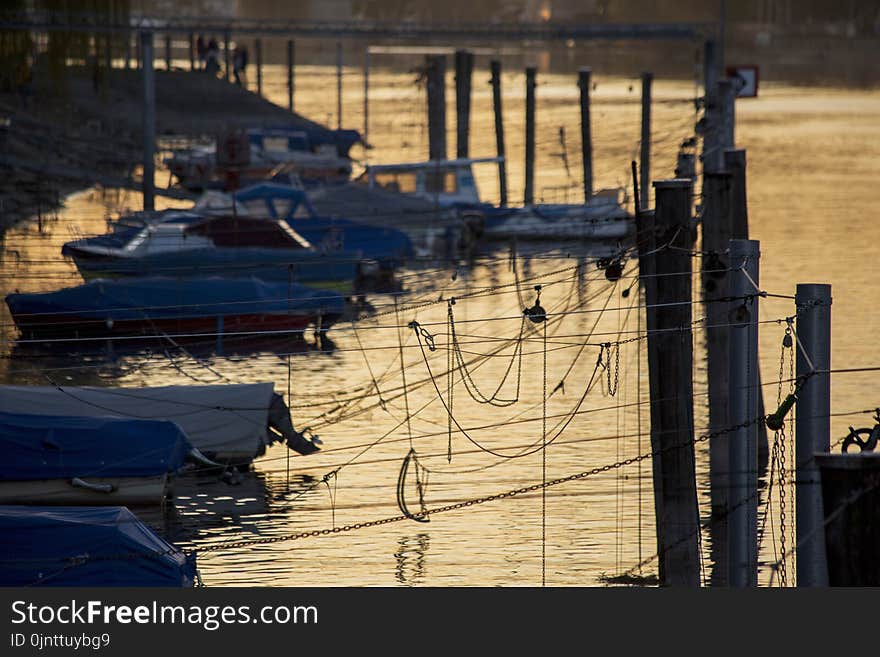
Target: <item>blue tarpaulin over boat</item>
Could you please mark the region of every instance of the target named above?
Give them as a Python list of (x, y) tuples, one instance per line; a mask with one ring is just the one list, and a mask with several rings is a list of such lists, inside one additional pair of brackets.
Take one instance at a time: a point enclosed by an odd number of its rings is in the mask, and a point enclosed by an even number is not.
[(132, 586), (191, 587), (196, 577), (195, 554), (186, 555), (156, 534), (125, 507), (56, 507), (0, 506), (0, 586)]
[(191, 318), (235, 315), (280, 313), (330, 316), (343, 314), (345, 299), (337, 292), (318, 290), (294, 283), (269, 282), (254, 278), (223, 278), (219, 277), (188, 279), (154, 277), (116, 280), (98, 279), (85, 284), (48, 293), (10, 294), (5, 298), (13, 316), (66, 313), (75, 313), (78, 317), (91, 316), (102, 319), (133, 320), (172, 318)]
[(20, 481), (94, 476), (101, 477), (149, 477), (179, 471), (193, 446), (175, 422), (108, 417), (53, 416), (0, 412), (0, 451), (4, 455), (0, 462), (0, 481)]
[(354, 252), (362, 256), (394, 264), (413, 255), (413, 246), (407, 234), (395, 228), (339, 217), (325, 217), (319, 216), (303, 190), (279, 183), (262, 182), (236, 192), (233, 196), (237, 202), (251, 205), (256, 201), (264, 201), (265, 207), (259, 209), (274, 218), (285, 220), (295, 231), (324, 252)]

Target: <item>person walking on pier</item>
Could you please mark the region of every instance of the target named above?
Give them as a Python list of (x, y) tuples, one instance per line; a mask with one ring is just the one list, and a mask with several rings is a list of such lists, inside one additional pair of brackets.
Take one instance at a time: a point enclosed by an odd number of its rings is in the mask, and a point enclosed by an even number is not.
[(233, 57), (233, 72), (236, 86), (237, 85), (246, 87), (247, 83), (246, 73), (246, 69), (248, 62), (248, 54), (246, 46), (236, 46)]
[(199, 34), (197, 39), (196, 46), (197, 55), (199, 63), (199, 69), (204, 70), (206, 66), (206, 58), (207, 50), (205, 42), (203, 35)]

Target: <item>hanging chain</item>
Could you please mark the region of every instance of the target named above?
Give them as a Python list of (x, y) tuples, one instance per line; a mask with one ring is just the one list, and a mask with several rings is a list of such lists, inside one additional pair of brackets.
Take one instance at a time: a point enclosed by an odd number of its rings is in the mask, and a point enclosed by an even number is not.
[[(780, 513), (780, 545), (782, 556), (779, 568), (780, 583), (782, 587), (787, 587), (786, 513), (786, 488), (787, 482), (786, 453), (786, 440), (785, 425), (784, 422), (779, 432), (779, 457), (778, 478)], [(792, 334), (792, 319), (788, 317), (780, 359), (780, 384), (777, 397), (781, 399), (783, 365), (786, 349), (789, 353), (789, 393), (793, 392), (795, 386), (794, 379), (794, 352)]]

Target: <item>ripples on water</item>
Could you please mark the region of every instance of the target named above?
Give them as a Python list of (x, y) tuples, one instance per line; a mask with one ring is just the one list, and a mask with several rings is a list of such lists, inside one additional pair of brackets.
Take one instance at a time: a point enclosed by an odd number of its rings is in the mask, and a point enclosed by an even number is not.
[[(273, 446), (237, 486), (208, 475), (181, 477), (170, 508), (137, 511), (171, 540), (186, 548), (329, 528), (398, 514), (395, 496), (399, 467), (411, 444), (404, 420), (406, 403), (413, 412), (411, 440), (428, 475), (425, 502), (432, 507), (540, 482), (541, 453), (510, 459), (490, 456), (457, 432), (452, 438), (452, 462), (447, 461), (447, 422), (412, 330), (401, 329), (409, 395), (391, 399), (401, 380), (392, 298), (374, 297), (380, 317), (331, 329), (332, 344), (318, 348), (311, 339), (247, 345), (226, 340), (220, 355), (213, 344), (188, 345), (184, 351), (165, 344), (41, 348), (19, 345), (5, 305), (0, 312), (3, 346), (0, 379), (4, 383), (132, 386), (272, 380), (290, 399), (296, 427), (312, 426), (324, 441), (324, 452), (305, 458), (289, 455), (285, 447)], [(737, 144), (748, 149), (751, 235), (762, 242), (762, 284), (770, 292), (792, 294), (796, 282), (830, 282), (834, 285), (833, 363), (837, 368), (879, 364), (872, 327), (877, 323), (877, 274), (871, 265), (880, 231), (868, 203), (880, 174), (880, 93), (766, 86), (758, 99), (738, 102)], [(198, 562), (207, 585), (535, 585), (541, 582), (541, 497), (533, 494), (432, 517), (429, 523), (404, 522), (328, 536), (202, 554)], [(618, 574), (655, 552), (650, 466), (647, 462), (547, 490), (547, 582), (555, 585), (599, 584), (601, 574)], [(595, 343), (639, 328), (638, 312), (627, 310), (637, 295), (621, 296), (632, 278), (609, 285), (598, 270), (589, 270), (580, 295), (568, 246), (558, 245), (538, 257), (519, 260), (520, 274), (537, 276), (547, 310), (610, 308), (603, 313), (571, 313), (548, 328), (547, 388), (553, 390), (574, 361), (563, 386), (547, 401), (548, 433), (575, 407), (594, 368), (597, 350), (589, 346), (575, 362), (587, 332)], [(569, 475), (647, 451), (648, 416), (634, 404), (647, 399), (647, 369), (633, 342), (621, 351), (620, 392), (611, 398), (598, 385), (547, 454), (547, 478)], [(59, 258), (60, 246), (76, 233), (104, 233), (107, 213), (141, 204), (136, 194), (92, 191), (71, 197), (57, 219), (17, 226), (3, 237), (1, 292), (52, 290), (81, 280), (72, 264)], [(471, 402), (460, 380), (455, 387), (454, 413), (464, 428), (518, 422), (469, 432), (480, 446), (512, 456), (541, 442), (543, 339), (540, 329), (525, 334), (521, 402), (503, 409)], [(369, 160), (379, 162), (419, 160), (427, 151), (422, 94), (409, 75), (373, 71)], [(630, 80), (595, 78), (593, 126), (596, 187), (627, 186), (629, 161), (637, 156), (639, 121), (638, 86)], [(521, 301), (510, 286), (499, 293), (459, 301), (454, 308), (465, 358), (501, 349), (472, 373), (481, 390), (494, 390), (509, 365), (520, 324)], [(576, 186), (580, 176), (576, 80), (547, 74), (539, 84), (537, 188)], [(408, 293), (400, 303), (454, 296), (514, 280), (506, 248), (484, 253), (473, 263), (426, 263), (400, 272)], [(689, 135), (694, 118), (692, 84), (657, 81), (654, 117), (654, 178), (671, 177), (678, 143)], [(504, 76), (511, 199), (522, 195), (522, 75)], [(323, 121), (327, 116), (327, 89), (335, 88), (332, 69), (302, 67), (297, 73), (297, 110)], [(834, 376), (832, 402), (835, 413), (871, 408), (879, 405), (871, 374)], [(446, 370), (446, 304), (442, 303), (400, 314), (401, 324), (417, 318), (436, 338), (439, 350), (427, 354), (432, 372)], [(472, 155), (493, 155), (491, 98), (475, 72)], [(702, 333), (695, 331), (695, 421), (698, 432), (707, 424)], [(765, 383), (776, 379), (782, 327), (762, 327), (761, 354)], [(344, 124), (361, 129), (361, 77), (346, 69)], [(703, 443), (698, 447), (698, 481), (704, 518), (708, 510), (708, 454)], [(268, 67), (263, 79), (270, 99), (285, 103), (284, 72)], [(375, 395), (332, 414), (339, 401), (370, 388), (374, 376), (387, 402), (380, 408)], [(792, 315), (791, 301), (762, 301), (763, 320)], [(867, 424), (868, 416), (834, 417), (833, 437), (842, 436), (848, 424)], [(485, 197), (496, 195), (492, 169), (476, 172)], [(567, 127), (568, 174), (561, 156), (558, 126)], [(416, 486), (409, 485), (406, 502), (418, 509)], [(511, 377), (498, 396), (512, 396), (515, 383)], [(768, 534), (762, 557), (772, 560), (773, 547)], [(708, 572), (710, 535), (702, 540)], [(567, 192), (543, 189), (549, 201)], [(535, 294), (526, 286), (522, 302), (531, 303)], [(765, 392), (771, 407), (776, 388)], [(446, 379), (436, 381), (445, 396)]]

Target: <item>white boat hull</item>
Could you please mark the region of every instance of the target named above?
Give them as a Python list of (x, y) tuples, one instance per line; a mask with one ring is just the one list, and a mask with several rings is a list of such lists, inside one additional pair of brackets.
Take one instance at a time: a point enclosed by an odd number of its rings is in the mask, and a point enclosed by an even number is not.
[(617, 211), (593, 212), (573, 211), (565, 215), (551, 218), (541, 216), (529, 208), (524, 208), (503, 221), (487, 225), (483, 234), (488, 238), (501, 239), (515, 238), (525, 240), (612, 240), (625, 238), (633, 229), (632, 220), (621, 210)]

